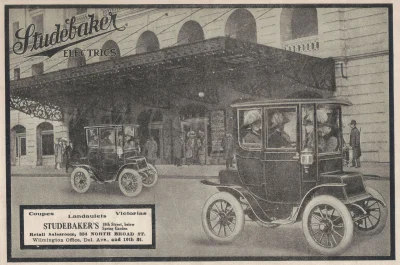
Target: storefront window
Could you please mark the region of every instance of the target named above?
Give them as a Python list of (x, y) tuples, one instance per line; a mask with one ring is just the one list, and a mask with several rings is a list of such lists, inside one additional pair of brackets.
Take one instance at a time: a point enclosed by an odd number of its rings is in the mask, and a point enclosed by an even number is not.
[(246, 148), (253, 149), (258, 149), (262, 147), (261, 131), (262, 127), (262, 117), (260, 108), (256, 108), (254, 109), (240, 110), (238, 119), (240, 131), (239, 132), (239, 141), (240, 145)]
[(340, 149), (341, 140), (340, 125), (340, 109), (338, 106), (325, 104), (323, 105), (317, 105), (317, 112), (316, 110), (317, 121), (318, 148), (319, 153), (323, 153), (338, 152)]
[(266, 138), (267, 142), (266, 144), (267, 148), (290, 149), (296, 148), (297, 138), (297, 117), (296, 108), (292, 107), (288, 108), (270, 108), (266, 109), (266, 114), (267, 134)]

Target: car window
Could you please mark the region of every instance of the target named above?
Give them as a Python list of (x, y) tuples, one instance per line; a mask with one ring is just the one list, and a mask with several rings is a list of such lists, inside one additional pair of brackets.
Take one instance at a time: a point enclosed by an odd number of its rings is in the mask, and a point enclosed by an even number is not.
[(86, 129), (87, 141), (89, 147), (98, 147), (99, 143), (98, 130), (98, 128), (94, 128), (90, 129)]
[(124, 148), (127, 149), (134, 149), (136, 146), (136, 140), (134, 136), (135, 136), (135, 130), (134, 126), (133, 126), (128, 125), (124, 127), (124, 138), (125, 136), (124, 142), (125, 140)]
[(321, 153), (339, 152), (340, 148), (341, 141), (340, 124), (340, 107), (330, 104), (321, 104), (317, 106), (316, 114), (317, 120), (317, 131), (318, 139), (317, 137), (318, 147), (318, 152)]
[(295, 107), (290, 107), (286, 108), (267, 108), (265, 117), (267, 126), (266, 133), (266, 144), (267, 148), (280, 149), (295, 149), (297, 142), (297, 113)]
[(250, 149), (261, 149), (262, 145), (261, 133), (262, 125), (262, 121), (261, 108), (251, 108), (253, 109), (239, 110), (238, 115), (239, 134), (238, 135), (239, 139), (239, 143), (242, 147)]
[(314, 104), (311, 104), (307, 105), (302, 105), (302, 150), (309, 149), (307, 150), (314, 151), (315, 149), (315, 131), (314, 124), (315, 126), (314, 119), (314, 108), (315, 110)]
[(114, 128), (101, 128), (100, 131), (100, 147), (103, 148), (114, 148), (115, 146), (115, 133)]

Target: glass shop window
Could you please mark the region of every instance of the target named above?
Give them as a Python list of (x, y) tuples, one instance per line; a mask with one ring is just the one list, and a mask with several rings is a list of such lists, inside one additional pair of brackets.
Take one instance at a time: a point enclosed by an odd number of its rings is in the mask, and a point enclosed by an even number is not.
[(238, 116), (239, 126), (239, 142), (241, 146), (247, 149), (261, 149), (262, 145), (262, 138), (261, 134), (262, 124), (262, 115), (261, 108), (253, 108), (255, 109), (239, 110)]
[(36, 25), (35, 26), (35, 32), (44, 33), (43, 16), (43, 14), (38, 15), (34, 16), (32, 18), (32, 24)]
[(22, 153), (19, 155), (23, 156), (26, 156), (26, 139), (25, 137), (21, 137), (20, 140), (21, 148), (20, 152)]
[(43, 156), (50, 155), (54, 155), (54, 136), (53, 131), (42, 131), (42, 136), (41, 134), (42, 140), (42, 154)]
[(318, 152), (323, 153), (340, 152), (340, 145), (342, 141), (341, 137), (340, 124), (340, 107), (335, 105), (327, 104), (321, 104), (317, 106), (316, 114), (317, 122), (317, 131), (318, 139), (317, 137), (318, 147)]
[(87, 13), (87, 8), (77, 8), (77, 15), (85, 13)]
[(87, 142), (89, 147), (98, 147), (99, 143), (98, 130), (97, 128), (93, 129), (86, 129), (87, 138)]
[(13, 43), (17, 42), (18, 41), (15, 35), (19, 28), (19, 22), (14, 22), (13, 25), (13, 32), (12, 30), (13, 36), (12, 36), (13, 38)]
[(267, 126), (266, 135), (266, 144), (267, 148), (278, 149), (295, 149), (297, 142), (297, 113), (295, 107), (291, 107), (289, 108), (270, 108), (266, 109), (266, 122)]
[(115, 132), (114, 128), (101, 128), (100, 131), (100, 137), (101, 135), (100, 144), (100, 148), (107, 148), (107, 149), (111, 148), (115, 148)]

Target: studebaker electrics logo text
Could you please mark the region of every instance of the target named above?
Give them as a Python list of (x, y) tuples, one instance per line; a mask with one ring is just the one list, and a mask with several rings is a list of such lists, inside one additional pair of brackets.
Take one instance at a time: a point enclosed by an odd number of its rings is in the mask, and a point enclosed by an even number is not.
[(26, 29), (22, 28), (16, 31), (15, 36), (18, 41), (14, 43), (13, 48), (14, 53), (21, 55), (27, 51), (30, 44), (32, 44), (30, 51), (41, 49), (57, 44), (72, 40), (78, 37), (83, 37), (102, 31), (102, 33), (86, 38), (81, 39), (77, 41), (42, 52), (30, 56), (46, 56), (50, 57), (59, 51), (73, 45), (110, 32), (109, 29), (113, 27), (112, 31), (116, 30), (121, 31), (126, 30), (126, 25), (118, 28), (116, 24), (117, 14), (109, 13), (110, 17), (106, 16), (99, 20), (95, 18), (95, 14), (89, 14), (88, 16), (90, 20), (77, 26), (76, 25), (76, 20), (75, 16), (65, 20), (66, 26), (63, 30), (61, 24), (55, 24), (55, 31), (49, 34), (45, 34), (35, 31), (36, 27), (35, 24), (30, 24)]

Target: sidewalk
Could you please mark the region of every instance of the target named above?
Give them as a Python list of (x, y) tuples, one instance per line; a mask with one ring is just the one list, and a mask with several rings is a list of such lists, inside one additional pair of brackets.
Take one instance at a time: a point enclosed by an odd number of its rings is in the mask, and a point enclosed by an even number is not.
[[(194, 178), (200, 179), (203, 178), (214, 178), (218, 176), (219, 171), (225, 169), (225, 165), (203, 165), (205, 166), (195, 165), (177, 167), (173, 165), (156, 165), (160, 177), (165, 178), (183, 178), (181, 179)], [(69, 169), (69, 174), (65, 173), (65, 168), (56, 171), (53, 167), (39, 166), (13, 166), (11, 169), (11, 176), (33, 176), (54, 177), (52, 176), (66, 177), (70, 176), (72, 169)], [(354, 171), (359, 172), (368, 177), (377, 178), (381, 177), (386, 178), (390, 178), (390, 167), (389, 163), (378, 163), (364, 162), (361, 168), (351, 168), (345, 167), (343, 171)]]

